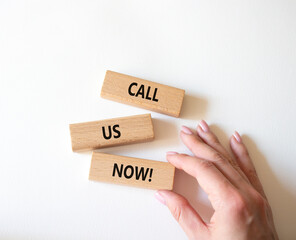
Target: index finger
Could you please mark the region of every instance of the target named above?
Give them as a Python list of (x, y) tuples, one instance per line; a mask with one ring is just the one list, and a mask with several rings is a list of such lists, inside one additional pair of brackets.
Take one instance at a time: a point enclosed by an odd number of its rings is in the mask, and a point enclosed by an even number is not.
[(219, 207), (221, 200), (226, 202), (231, 194), (235, 189), (235, 188), (230, 182), (216, 167), (212, 162), (202, 159), (184, 154), (180, 154), (175, 152), (167, 152), (167, 160), (173, 165), (177, 168), (183, 170), (190, 175), (196, 178), (200, 185), (203, 189), (209, 196), (209, 200), (210, 200), (215, 210)]

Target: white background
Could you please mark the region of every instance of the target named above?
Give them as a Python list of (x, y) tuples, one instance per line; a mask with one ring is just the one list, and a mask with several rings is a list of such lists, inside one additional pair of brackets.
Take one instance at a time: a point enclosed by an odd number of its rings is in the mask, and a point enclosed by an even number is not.
[[(1, 239), (186, 239), (185, 235), (166, 208), (154, 199), (154, 191), (88, 181), (91, 153), (72, 153), (68, 124), (145, 113), (149, 111), (101, 99), (99, 93), (107, 69), (185, 89), (186, 94), (180, 119), (153, 113), (156, 138), (153, 142), (105, 149), (101, 152), (165, 161), (165, 152), (169, 150), (188, 152), (178, 138), (179, 127), (184, 124), (194, 128), (201, 119), (206, 119), (226, 147), (233, 130), (238, 130), (249, 149), (272, 206), (277, 229), (281, 239), (295, 239), (296, 193), (296, 135), (296, 1), (276, 0), (171, 1), (75, 0), (70, 1), (62, 0), (39, 1), (29, 0), (0, 0), (0, 235)], [(194, 206), (205, 218), (209, 218), (211, 211), (203, 194), (194, 179), (178, 171), (175, 180), (175, 190), (187, 197)]]

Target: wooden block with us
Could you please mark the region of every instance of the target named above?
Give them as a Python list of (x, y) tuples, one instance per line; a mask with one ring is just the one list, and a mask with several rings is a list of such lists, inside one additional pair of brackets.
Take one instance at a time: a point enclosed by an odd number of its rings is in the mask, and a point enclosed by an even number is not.
[(184, 90), (153, 82), (123, 74), (111, 71), (107, 71), (105, 77), (103, 85), (101, 91), (101, 97), (111, 100), (139, 107), (161, 113), (176, 117), (179, 117), (180, 113), (185, 92)]
[(152, 121), (151, 114), (142, 114), (144, 115), (139, 115), (95, 121), (82, 123), (70, 124), (70, 130), (72, 146), (72, 150), (74, 151), (91, 150), (100, 148), (134, 143), (150, 141), (154, 139), (154, 133)]
[(127, 185), (138, 187), (154, 189), (163, 189), (172, 190), (173, 186), (174, 180), (175, 167), (169, 163), (165, 162), (156, 161), (122, 156), (93, 152), (90, 169), (89, 176), (89, 180), (92, 180), (111, 183)]

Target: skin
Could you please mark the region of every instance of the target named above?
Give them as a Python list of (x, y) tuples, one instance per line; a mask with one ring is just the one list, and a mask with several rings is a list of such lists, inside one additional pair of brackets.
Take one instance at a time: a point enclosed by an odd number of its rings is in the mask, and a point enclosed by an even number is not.
[(185, 232), (189, 239), (238, 240), (278, 239), (273, 220), (271, 209), (251, 159), (246, 148), (239, 134), (235, 132), (230, 139), (230, 145), (235, 158), (221, 145), (216, 135), (212, 132), (205, 121), (201, 121), (198, 126), (195, 133), (183, 125), (180, 135), (183, 142), (195, 156), (170, 152), (167, 153), (167, 160), (177, 168), (182, 170), (196, 178), (199, 184), (208, 195), (210, 201), (214, 209), (214, 213), (209, 223), (205, 222), (184, 197), (171, 191), (163, 190), (157, 191), (155, 195), (157, 199), (168, 207), (174, 217)]

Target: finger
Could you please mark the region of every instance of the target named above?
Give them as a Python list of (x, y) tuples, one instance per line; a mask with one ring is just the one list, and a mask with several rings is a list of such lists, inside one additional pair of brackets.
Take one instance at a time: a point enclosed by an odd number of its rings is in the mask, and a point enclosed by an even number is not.
[(199, 184), (208, 195), (214, 209), (217, 210), (222, 201), (227, 201), (231, 195), (235, 188), (231, 183), (216, 167), (212, 162), (208, 161), (195, 157), (189, 156), (185, 154), (180, 154), (173, 152), (167, 152), (167, 160), (173, 165), (177, 168), (183, 170), (190, 175), (196, 178)]
[(233, 152), (237, 159), (237, 162), (239, 166), (245, 174), (254, 188), (265, 197), (265, 195), (262, 184), (261, 183), (258, 176), (252, 161), (247, 150), (247, 149), (243, 143), (241, 138), (237, 131), (232, 136), (230, 140), (230, 145)]
[(197, 131), (198, 135), (204, 142), (227, 158), (230, 162), (233, 162), (230, 155), (227, 151), (222, 145), (219, 141), (217, 137), (210, 129), (207, 123), (203, 120), (202, 120), (197, 127)]
[(199, 158), (207, 160), (213, 163), (225, 176), (234, 186), (240, 189), (240, 188), (244, 188), (249, 185), (246, 182), (243, 178), (233, 167), (227, 159), (220, 153), (202, 141), (201, 138), (193, 134), (193, 132), (188, 128), (184, 126), (182, 126), (181, 131), (181, 138), (185, 145), (190, 149), (193, 154)]
[(201, 158), (207, 159), (209, 160), (213, 155), (213, 149), (205, 143), (203, 142), (201, 138), (193, 133), (188, 127), (184, 126), (182, 126), (180, 136), (183, 142), (194, 155)]
[(155, 193), (155, 197), (161, 202), (167, 206), (174, 217), (180, 225), (190, 240), (191, 239), (206, 239), (208, 235), (208, 231), (207, 226), (199, 215), (192, 207), (186, 199), (182, 196), (171, 191), (165, 190), (160, 190)]
[(239, 167), (237, 162), (233, 160), (233, 159), (228, 152), (222, 145), (215, 134), (211, 131), (207, 123), (203, 120), (199, 123), (199, 124), (197, 128), (197, 132), (200, 138), (207, 144), (225, 157), (230, 163), (233, 167), (243, 178), (245, 180), (249, 183), (249, 181), (248, 179)]

